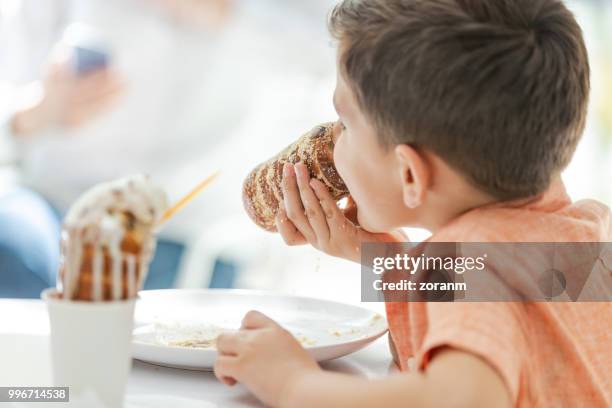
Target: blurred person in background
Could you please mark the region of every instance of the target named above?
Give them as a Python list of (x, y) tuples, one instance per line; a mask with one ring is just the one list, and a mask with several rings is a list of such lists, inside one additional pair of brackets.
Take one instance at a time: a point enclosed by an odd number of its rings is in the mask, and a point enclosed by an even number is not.
[[(164, 226), (146, 287), (241, 287), (295, 290), (299, 276), (310, 277), (317, 253), (295, 250), (291, 264), (303, 266), (303, 272), (283, 273), (287, 254), (279, 236), (258, 231), (242, 210), (241, 187), (243, 178), (263, 157), (272, 156), (316, 123), (337, 119), (328, 93), (334, 80), (334, 50), (323, 22), (334, 0), (73, 0), (0, 0), (0, 297), (38, 297), (41, 289), (54, 284), (59, 254), (60, 217), (82, 192), (99, 182), (134, 173), (147, 173), (167, 190), (171, 201), (176, 200), (212, 171), (221, 170), (221, 175), (201, 196)], [(91, 29), (103, 40), (108, 60), (102, 66), (86, 61), (86, 72), (76, 76), (74, 63), (65, 52), (68, 34), (76, 22)], [(307, 290), (311, 277), (296, 287)]]
[[(245, 86), (238, 77), (222, 77), (217, 73), (233, 69), (215, 57), (224, 45), (224, 27), (232, 12), (232, 0), (47, 0), (0, 0), (0, 94), (3, 102), (0, 107), (0, 296), (37, 297), (43, 288), (54, 285), (59, 259), (60, 218), (76, 198), (94, 184), (134, 173), (146, 173), (167, 186), (175, 183), (175, 169), (210, 154), (238, 121), (245, 104)], [(98, 33), (108, 53), (108, 62), (79, 72), (65, 43), (66, 28), (77, 22)], [(184, 250), (184, 238), (171, 231), (159, 241), (146, 288), (171, 287)], [(203, 167), (188, 183), (194, 183), (206, 175)]]

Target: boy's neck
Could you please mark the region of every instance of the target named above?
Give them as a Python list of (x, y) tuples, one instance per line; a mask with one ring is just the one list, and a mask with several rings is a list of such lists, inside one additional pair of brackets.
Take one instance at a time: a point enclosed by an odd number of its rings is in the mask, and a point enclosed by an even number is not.
[(447, 203), (441, 203), (435, 215), (433, 213), (431, 217), (425, 217), (425, 222), (427, 222), (426, 228), (434, 234), (457, 218), (466, 213), (475, 209), (497, 203), (499, 200), (484, 193), (478, 192), (473, 194), (462, 194), (458, 195), (453, 198), (449, 197)]
[(415, 211), (408, 214), (405, 225), (424, 228), (435, 234), (454, 220), (470, 211), (495, 204), (506, 202), (510, 205), (515, 206), (527, 205), (540, 198), (556, 186), (561, 186), (562, 196), (569, 198), (565, 192), (560, 174), (554, 175), (547, 190), (539, 195), (508, 201), (501, 200), (483, 191), (475, 186), (438, 156), (430, 152), (425, 152), (432, 168), (432, 172), (435, 176), (435, 182), (429, 186), (426, 203)]
[(431, 232), (435, 233), (447, 225), (455, 219), (472, 210), (498, 203), (505, 202), (514, 207), (518, 207), (530, 204), (540, 199), (548, 192), (560, 185), (563, 196), (570, 200), (565, 191), (560, 175), (556, 175), (552, 180), (548, 189), (544, 193), (537, 195), (515, 200), (505, 201), (496, 198), (464, 182), (459, 182), (453, 185), (453, 187), (446, 189), (446, 194), (432, 200), (439, 203), (428, 211), (423, 218), (422, 226)]
[(458, 217), (472, 210), (500, 202), (500, 200), (496, 198), (476, 187), (469, 182), (458, 172), (447, 164), (437, 156), (431, 154), (430, 161), (435, 168), (436, 180), (428, 194), (428, 205), (423, 206), (422, 214), (419, 214), (419, 224), (433, 233), (435, 233)]

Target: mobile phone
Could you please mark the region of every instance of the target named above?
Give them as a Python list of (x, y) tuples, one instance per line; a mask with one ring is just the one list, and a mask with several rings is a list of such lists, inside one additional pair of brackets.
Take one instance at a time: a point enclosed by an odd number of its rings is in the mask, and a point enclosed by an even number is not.
[(109, 58), (107, 53), (101, 49), (97, 49), (80, 46), (73, 47), (74, 63), (74, 68), (77, 74), (82, 75), (92, 72), (99, 69), (103, 69), (107, 67), (109, 62)]

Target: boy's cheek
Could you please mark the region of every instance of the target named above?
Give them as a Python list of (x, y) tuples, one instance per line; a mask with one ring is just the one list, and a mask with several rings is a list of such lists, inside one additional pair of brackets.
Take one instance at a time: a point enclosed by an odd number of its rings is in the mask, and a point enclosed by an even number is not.
[(376, 233), (383, 233), (388, 231), (389, 220), (385, 219), (377, 219), (379, 218), (374, 211), (369, 211), (366, 204), (363, 207), (363, 212), (360, 208), (358, 203), (356, 202), (358, 206), (358, 212), (357, 219), (360, 226), (364, 229), (369, 232)]
[[(372, 233), (385, 233), (404, 226), (407, 209), (403, 206), (401, 200), (396, 196), (395, 192), (387, 189), (378, 182), (374, 181), (376, 184), (369, 189), (361, 189), (354, 194), (353, 197), (358, 209), (357, 219), (361, 227)], [(360, 187), (365, 187), (361, 184)]]
[(367, 174), (360, 174), (360, 169), (351, 165), (350, 154), (344, 155), (348, 152), (344, 150), (341, 142), (339, 142), (334, 151), (334, 162), (338, 173), (345, 183), (358, 209), (357, 218), (359, 225), (365, 228), (369, 223), (368, 217), (363, 216), (369, 211), (369, 204), (365, 201), (373, 194), (367, 178)]
[(360, 166), (362, 159), (359, 151), (352, 151), (350, 146), (346, 141), (346, 137), (340, 137), (336, 145), (335, 145), (333, 154), (334, 164), (339, 175), (352, 195), (354, 191), (363, 190), (363, 184), (366, 183), (365, 175), (361, 173), (363, 166)]
[(360, 151), (350, 152), (350, 146), (345, 145), (346, 142), (341, 136), (334, 148), (334, 163), (339, 175), (344, 181), (353, 198), (358, 209), (357, 219), (361, 227), (371, 232), (387, 232), (389, 228), (395, 225), (394, 215), (390, 212), (388, 208), (379, 208), (380, 202), (389, 201), (380, 198), (390, 193), (380, 185), (381, 176), (378, 170), (363, 165), (365, 160), (372, 160), (372, 157), (360, 158)]
[(346, 175), (344, 167), (344, 155), (343, 151), (344, 147), (342, 142), (343, 138), (339, 138), (334, 146), (333, 155), (334, 165), (340, 177), (346, 182)]

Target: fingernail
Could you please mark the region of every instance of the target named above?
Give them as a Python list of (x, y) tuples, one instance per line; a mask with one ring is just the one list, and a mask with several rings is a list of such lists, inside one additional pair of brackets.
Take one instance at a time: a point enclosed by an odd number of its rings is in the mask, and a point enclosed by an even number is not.
[(317, 179), (312, 178), (309, 183), (310, 185), (313, 189), (316, 188), (316, 184), (317, 184), (315, 180)]
[(290, 176), (291, 171), (290, 170), (290, 165), (289, 163), (285, 163), (283, 167), (283, 174), (285, 177)]
[(303, 175), (304, 173), (304, 167), (305, 167), (302, 162), (299, 162), (295, 164), (296, 174)]

